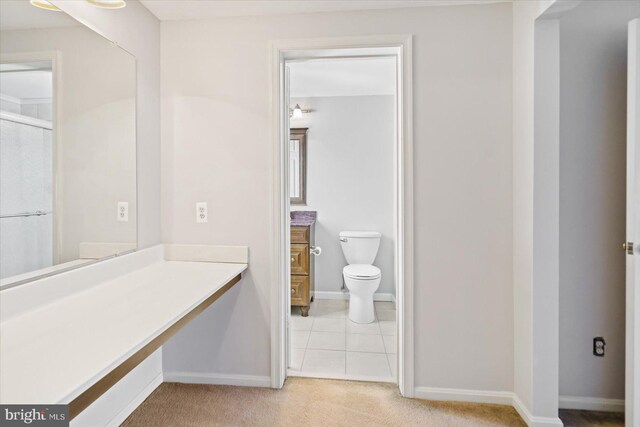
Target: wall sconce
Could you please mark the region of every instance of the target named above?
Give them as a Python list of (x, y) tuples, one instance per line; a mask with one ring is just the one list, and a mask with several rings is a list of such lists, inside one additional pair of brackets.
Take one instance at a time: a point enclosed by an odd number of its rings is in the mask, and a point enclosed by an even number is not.
[[(112, 9), (117, 9), (122, 8), (126, 6), (126, 0), (85, 0), (89, 3), (93, 5), (101, 8)], [(49, 1), (47, 0), (30, 0), (31, 5), (46, 10), (58, 12), (62, 10), (60, 9)]]
[(309, 113), (313, 111), (308, 109), (307, 110), (303, 110), (299, 105), (300, 104), (296, 104), (294, 108), (289, 110), (289, 117), (293, 119), (301, 119), (303, 115), (303, 113)]

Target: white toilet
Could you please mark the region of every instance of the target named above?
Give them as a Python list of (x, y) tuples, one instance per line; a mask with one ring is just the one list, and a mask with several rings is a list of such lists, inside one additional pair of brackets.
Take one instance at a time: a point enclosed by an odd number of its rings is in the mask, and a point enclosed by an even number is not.
[(343, 270), (343, 277), (350, 294), (349, 313), (350, 320), (357, 323), (372, 323), (375, 319), (373, 296), (381, 281), (381, 270), (372, 264), (376, 257), (380, 242), (381, 234), (377, 232), (365, 231), (344, 231), (339, 234), (342, 250), (349, 265), (345, 266)]

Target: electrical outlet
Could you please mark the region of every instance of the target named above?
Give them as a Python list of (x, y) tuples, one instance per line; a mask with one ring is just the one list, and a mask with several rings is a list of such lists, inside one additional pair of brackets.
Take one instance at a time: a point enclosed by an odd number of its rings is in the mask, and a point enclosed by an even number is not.
[(208, 222), (208, 214), (207, 203), (205, 202), (197, 202), (196, 205), (196, 222), (199, 223), (204, 223)]
[(118, 202), (117, 207), (117, 220), (121, 222), (128, 222), (129, 216), (128, 202)]
[(599, 357), (604, 357), (605, 353), (605, 348), (606, 344), (604, 338), (602, 337), (595, 337), (593, 340), (593, 355)]

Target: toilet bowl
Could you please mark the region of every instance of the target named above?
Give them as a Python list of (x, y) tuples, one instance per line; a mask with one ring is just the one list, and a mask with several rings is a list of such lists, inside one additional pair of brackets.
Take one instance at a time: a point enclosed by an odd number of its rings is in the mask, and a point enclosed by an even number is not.
[(348, 264), (343, 269), (343, 277), (350, 296), (349, 315), (350, 320), (357, 323), (372, 323), (375, 319), (373, 297), (381, 282), (381, 272), (379, 268), (373, 265), (379, 246), (381, 234), (377, 232), (363, 231), (342, 231), (340, 235), (341, 246)]
[(343, 267), (343, 275), (346, 286), (349, 290), (350, 299), (349, 306), (349, 317), (353, 322), (360, 323), (372, 323), (375, 319), (375, 314), (373, 300), (373, 295), (380, 285), (381, 279), (381, 272), (379, 268), (375, 266), (366, 264), (351, 264)]

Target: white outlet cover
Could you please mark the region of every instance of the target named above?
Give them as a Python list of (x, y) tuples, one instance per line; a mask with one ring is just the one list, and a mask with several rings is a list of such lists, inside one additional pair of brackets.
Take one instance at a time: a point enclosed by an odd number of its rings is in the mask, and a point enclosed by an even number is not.
[(129, 216), (128, 202), (118, 202), (117, 207), (117, 220), (121, 222), (128, 222)]
[(207, 223), (208, 221), (208, 214), (207, 203), (205, 202), (197, 202), (196, 205), (196, 222), (199, 223)]

